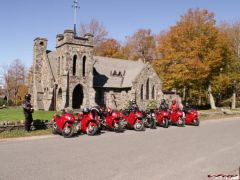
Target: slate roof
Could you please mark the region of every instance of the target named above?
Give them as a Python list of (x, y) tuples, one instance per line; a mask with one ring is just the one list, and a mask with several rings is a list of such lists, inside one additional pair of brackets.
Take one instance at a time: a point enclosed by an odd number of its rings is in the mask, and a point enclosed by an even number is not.
[[(94, 75), (93, 84), (94, 87), (115, 88), (130, 88), (132, 87), (132, 83), (135, 79), (140, 73), (146, 65), (141, 61), (135, 61), (119, 59), (106, 57), (95, 56), (93, 57), (94, 61), (94, 67), (95, 71)], [(57, 63), (56, 59), (57, 55), (56, 51), (52, 51), (47, 53), (47, 58), (49, 59), (50, 67), (52, 71), (54, 78), (56, 78), (57, 70)]]
[(127, 60), (112, 58), (104, 57), (94, 56), (95, 63), (94, 64), (94, 68), (96, 69), (97, 73), (94, 77), (94, 87), (116, 88), (128, 88), (132, 87), (132, 83), (135, 79), (140, 73), (146, 65), (141, 61), (135, 61)]
[(50, 68), (52, 71), (54, 78), (56, 78), (57, 70), (57, 60), (56, 59), (57, 55), (56, 51), (52, 51), (48, 53), (47, 54), (47, 58), (49, 59), (50, 67)]

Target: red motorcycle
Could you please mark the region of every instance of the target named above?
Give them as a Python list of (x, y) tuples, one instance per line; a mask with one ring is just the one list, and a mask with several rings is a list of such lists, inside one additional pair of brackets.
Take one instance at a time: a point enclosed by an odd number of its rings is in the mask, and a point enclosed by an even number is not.
[(106, 116), (101, 122), (102, 125), (106, 128), (113, 131), (118, 132), (123, 132), (125, 127), (127, 123), (123, 118), (122, 114), (119, 112), (111, 112), (113, 113), (108, 113), (110, 114)]
[(67, 138), (72, 137), (75, 132), (79, 132), (80, 127), (78, 122), (75, 119), (74, 115), (73, 115), (69, 113), (64, 113), (64, 114), (60, 116), (61, 115), (54, 115), (53, 120), (52, 128), (52, 132), (53, 134), (57, 134), (59, 133), (63, 135), (63, 136)]
[(191, 110), (185, 113), (185, 123), (186, 125), (190, 125), (199, 126), (200, 123), (198, 113), (196, 110)]
[(80, 131), (86, 134), (91, 136), (96, 135), (99, 131), (100, 122), (97, 116), (95, 117), (93, 117), (93, 115), (91, 111), (83, 113), (79, 113), (77, 116), (80, 124)]
[(179, 110), (175, 111), (172, 111), (171, 116), (170, 114), (171, 123), (176, 125), (180, 127), (184, 127), (185, 125), (185, 121), (183, 117), (183, 112)]
[(155, 129), (156, 129), (156, 119), (155, 114), (153, 109), (151, 109), (145, 112), (141, 112), (143, 113), (143, 118), (144, 126), (148, 128)]
[(132, 128), (137, 131), (141, 131), (144, 130), (143, 114), (139, 111), (132, 111), (129, 113), (124, 115), (124, 118), (127, 122), (127, 127), (132, 129)]
[(155, 114), (158, 125), (164, 128), (168, 128), (171, 123), (170, 117), (170, 113), (167, 111), (162, 111), (164, 110), (155, 112)]

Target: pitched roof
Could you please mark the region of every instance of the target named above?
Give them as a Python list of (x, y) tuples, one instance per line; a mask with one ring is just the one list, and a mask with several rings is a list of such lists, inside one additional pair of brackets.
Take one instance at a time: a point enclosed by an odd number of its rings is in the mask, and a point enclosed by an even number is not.
[(94, 80), (94, 87), (123, 88), (127, 88), (132, 87), (133, 82), (137, 76), (142, 70), (146, 65), (141, 61), (135, 61), (127, 60), (112, 58), (104, 57), (94, 56), (95, 64), (94, 62), (94, 67), (97, 72), (95, 73)]
[[(106, 57), (94, 56), (93, 58), (95, 62), (94, 63), (94, 68), (96, 72), (94, 74), (93, 86), (95, 87), (116, 88), (128, 88), (132, 87), (133, 82), (137, 76), (143, 69), (146, 65), (141, 61), (135, 61), (119, 59)], [(57, 53), (56, 51), (52, 51), (47, 53), (47, 58), (49, 59), (50, 67), (51, 70), (54, 77), (55, 78), (56, 78), (57, 70), (57, 60), (56, 62)]]
[(56, 78), (57, 70), (57, 60), (56, 59), (57, 55), (56, 51), (52, 51), (48, 53), (47, 52), (47, 57), (49, 61), (50, 65), (50, 68), (52, 72), (52, 74), (54, 77), (55, 78)]

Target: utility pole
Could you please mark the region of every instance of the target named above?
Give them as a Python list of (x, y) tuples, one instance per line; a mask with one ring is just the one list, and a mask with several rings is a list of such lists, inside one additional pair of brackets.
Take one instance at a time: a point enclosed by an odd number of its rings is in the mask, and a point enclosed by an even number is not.
[(72, 6), (74, 9), (74, 35), (77, 36), (77, 31), (76, 27), (77, 21), (77, 11), (79, 7), (78, 4), (78, 0), (74, 0), (73, 2), (73, 6)]

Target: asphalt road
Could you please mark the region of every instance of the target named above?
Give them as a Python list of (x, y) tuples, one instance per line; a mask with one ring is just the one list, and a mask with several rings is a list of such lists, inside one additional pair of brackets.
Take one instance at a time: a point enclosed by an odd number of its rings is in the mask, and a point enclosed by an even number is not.
[(188, 126), (184, 128), (172, 127), (167, 129), (159, 128), (155, 130), (148, 129), (143, 132), (128, 131), (119, 134), (112, 132), (106, 132), (98, 136), (92, 137), (85, 135), (69, 139), (58, 136), (53, 136), (42, 139), (0, 142), (0, 180), (7, 180), (78, 180), (123, 180), (156, 180), (197, 180), (210, 179), (207, 175), (220, 174), (237, 175), (240, 164), (240, 117), (226, 120), (201, 122), (200, 127), (196, 127)]

